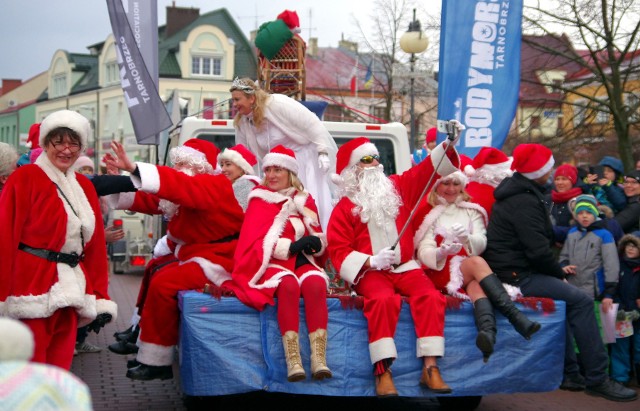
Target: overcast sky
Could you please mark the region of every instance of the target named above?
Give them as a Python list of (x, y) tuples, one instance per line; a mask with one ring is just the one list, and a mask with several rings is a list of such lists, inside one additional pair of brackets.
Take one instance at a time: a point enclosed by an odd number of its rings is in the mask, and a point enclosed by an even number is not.
[[(48, 69), (53, 55), (57, 49), (78, 53), (88, 53), (87, 46), (103, 41), (112, 32), (105, 0), (0, 0), (0, 79), (19, 79), (26, 80)], [(199, 8), (201, 15), (225, 6), (248, 38), (249, 32), (264, 22), (274, 20), (279, 13), (287, 9), (297, 11), (300, 18), (303, 38), (307, 39), (311, 28), (312, 35), (319, 38), (319, 46), (336, 48), (343, 32), (346, 39), (359, 39), (354, 17), (363, 23), (369, 22), (371, 0), (233, 0), (227, 1), (205, 0), (175, 0), (176, 6)], [(158, 21), (160, 25), (165, 24), (166, 8), (172, 0), (158, 0)]]

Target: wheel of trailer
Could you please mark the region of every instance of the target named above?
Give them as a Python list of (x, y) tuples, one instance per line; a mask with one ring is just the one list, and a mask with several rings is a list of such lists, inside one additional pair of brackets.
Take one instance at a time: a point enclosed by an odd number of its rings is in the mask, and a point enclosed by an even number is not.
[(440, 405), (443, 410), (456, 411), (471, 411), (476, 409), (480, 404), (482, 396), (468, 396), (450, 397), (439, 396), (437, 399)]

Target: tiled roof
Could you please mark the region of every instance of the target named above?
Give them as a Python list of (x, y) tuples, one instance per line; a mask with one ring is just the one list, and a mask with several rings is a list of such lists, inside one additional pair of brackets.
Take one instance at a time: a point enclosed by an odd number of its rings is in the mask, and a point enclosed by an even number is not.
[[(355, 67), (357, 77), (358, 89), (363, 91), (367, 71), (372, 58), (372, 54), (358, 54), (343, 48), (319, 48), (316, 56), (306, 55), (306, 85), (308, 89), (325, 90), (350, 90), (350, 83)], [(381, 82), (386, 82), (386, 74), (381, 70), (382, 64), (374, 62), (372, 66), (372, 72), (375, 79)]]

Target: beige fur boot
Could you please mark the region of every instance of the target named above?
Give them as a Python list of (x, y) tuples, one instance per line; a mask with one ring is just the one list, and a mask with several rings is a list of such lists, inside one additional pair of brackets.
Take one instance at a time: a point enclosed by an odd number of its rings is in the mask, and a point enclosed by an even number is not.
[(327, 329), (317, 329), (317, 330), (309, 334), (309, 337), (311, 349), (311, 363), (312, 379), (321, 380), (325, 378), (331, 378), (332, 374), (326, 363)]
[(302, 363), (300, 353), (299, 340), (298, 333), (294, 331), (287, 331), (282, 337), (288, 374), (288, 381), (293, 382), (304, 380), (306, 376)]

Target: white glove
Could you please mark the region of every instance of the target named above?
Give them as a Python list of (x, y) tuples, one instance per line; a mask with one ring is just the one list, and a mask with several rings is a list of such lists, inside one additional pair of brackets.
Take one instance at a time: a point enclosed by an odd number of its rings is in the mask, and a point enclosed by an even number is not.
[(457, 237), (459, 243), (464, 243), (468, 241), (468, 239), (469, 233), (467, 229), (460, 224), (456, 223), (451, 226), (451, 230), (453, 234)]
[(381, 250), (375, 255), (369, 258), (370, 267), (377, 270), (386, 270), (390, 269), (395, 260), (395, 251), (390, 248), (392, 247), (386, 247)]
[(444, 244), (439, 247), (436, 251), (436, 258), (437, 260), (441, 260), (447, 256), (457, 254), (462, 248), (462, 244), (460, 243), (451, 243), (447, 244)]
[(329, 156), (325, 153), (320, 153), (318, 157), (318, 166), (320, 170), (321, 171), (326, 174), (330, 169), (330, 161)]

